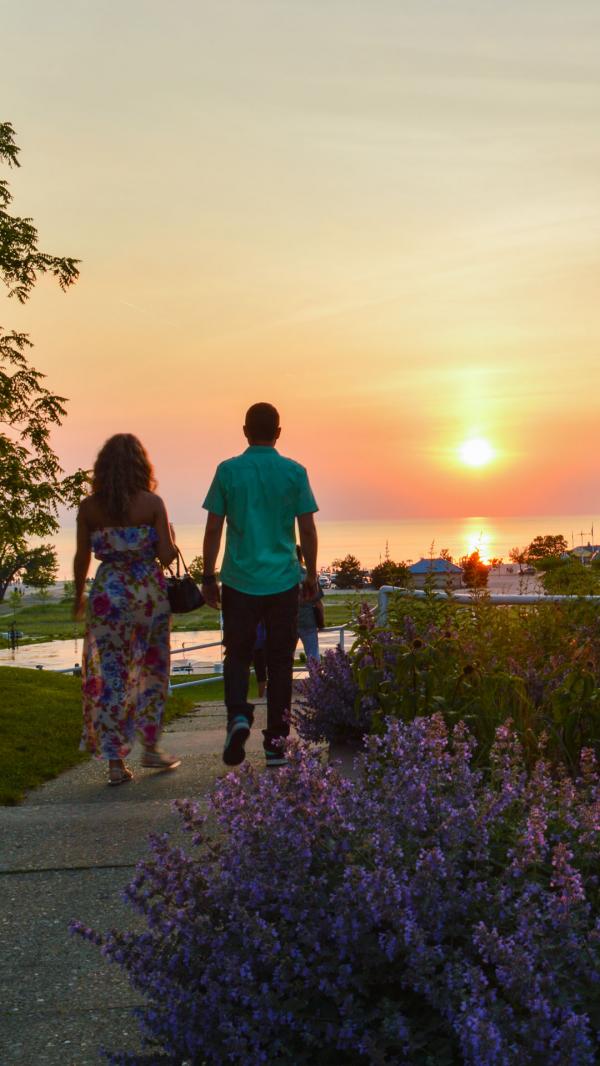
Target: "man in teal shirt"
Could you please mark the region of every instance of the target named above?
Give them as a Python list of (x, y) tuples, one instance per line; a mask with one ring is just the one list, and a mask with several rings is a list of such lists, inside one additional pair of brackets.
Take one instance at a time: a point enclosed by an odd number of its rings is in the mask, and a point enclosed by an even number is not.
[[(264, 620), (266, 630), (267, 686), (267, 728), (264, 732), (264, 745), (267, 767), (286, 765), (281, 741), (288, 735), (294, 653), (297, 641), (298, 587), (300, 572), (296, 554), (296, 519), (307, 572), (300, 594), (311, 599), (317, 594), (317, 535), (313, 515), (318, 509), (304, 466), (280, 455), (275, 446), (281, 432), (278, 411), (269, 403), (257, 403), (248, 409), (243, 430), (250, 446), (240, 455), (219, 464), (203, 506), (208, 512), (203, 549), (203, 594), (210, 607), (222, 606), (225, 650), (224, 665), (225, 700), (228, 714), (228, 726), (223, 758), (227, 765), (237, 765), (245, 759), (245, 745), (253, 720), (253, 706), (248, 703), (249, 673), (258, 622)], [(225, 551), (221, 572), (221, 594), (214, 574), (225, 518), (227, 522)]]

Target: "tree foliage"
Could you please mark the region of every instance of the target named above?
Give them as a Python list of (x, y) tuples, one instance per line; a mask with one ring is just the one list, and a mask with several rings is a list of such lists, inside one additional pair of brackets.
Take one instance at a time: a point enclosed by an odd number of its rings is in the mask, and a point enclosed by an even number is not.
[(549, 568), (542, 573), (541, 580), (545, 591), (549, 594), (572, 595), (597, 595), (600, 591), (600, 577), (596, 568), (582, 565), (579, 560), (570, 559), (562, 561), (557, 565)]
[(567, 551), (568, 547), (568, 543), (563, 535), (537, 535), (525, 550), (528, 562), (532, 562), (550, 557), (558, 557)]
[(399, 587), (406, 587), (410, 582), (410, 574), (408, 566), (404, 563), (397, 563), (390, 558), (386, 558), (372, 569), (371, 574), (371, 582), (374, 587), (378, 589), (385, 585), (389, 585)]
[(335, 581), (336, 587), (343, 589), (360, 588), (363, 584), (363, 574), (360, 562), (354, 555), (348, 554), (345, 558), (334, 560), (332, 566), (335, 573)]
[[(60, 504), (73, 505), (77, 503), (87, 483), (87, 474), (81, 470), (66, 478), (50, 442), (50, 433), (65, 417), (65, 398), (55, 394), (45, 387), (43, 374), (30, 365), (27, 356), (32, 345), (27, 334), (3, 329), (0, 325), (0, 602), (9, 584), (18, 574), (31, 584), (49, 574), (51, 544), (34, 549), (27, 547), (30, 537), (48, 537), (58, 530), (57, 508)], [(22, 303), (26, 302), (40, 274), (52, 274), (64, 291), (78, 278), (77, 259), (52, 255), (39, 249), (37, 231), (31, 219), (9, 214), (12, 197), (7, 181), (0, 179), (0, 276), (10, 296)], [(0, 123), (0, 162), (19, 167), (19, 153), (11, 123)]]
[[(8, 296), (15, 296), (21, 304), (28, 298), (40, 274), (50, 273), (57, 279), (61, 288), (65, 290), (79, 277), (78, 260), (70, 257), (58, 257), (41, 251), (38, 247), (38, 232), (31, 218), (12, 215), (7, 210), (12, 202), (12, 196), (7, 180), (0, 180), (0, 270), (4, 284), (9, 288)], [(15, 142), (15, 134), (11, 123), (0, 123), (0, 160), (9, 166), (19, 167), (19, 149)]]
[(194, 557), (188, 567), (188, 571), (193, 580), (198, 584), (202, 584), (202, 579), (204, 568), (203, 557), (200, 555)]
[(463, 581), (466, 587), (473, 589), (481, 589), (487, 587), (490, 566), (482, 561), (480, 557), (479, 553), (476, 549), (470, 555), (466, 555), (459, 560), (459, 564), (463, 570)]
[(527, 553), (527, 549), (516, 546), (509, 550), (509, 560), (513, 563), (519, 566), (519, 573), (523, 574), (523, 567), (527, 564), (528, 558)]
[(41, 591), (48, 589), (55, 583), (58, 571), (58, 564), (55, 549), (51, 546), (43, 545), (28, 550), (27, 559), (22, 570), (22, 579), (24, 584), (31, 588)]

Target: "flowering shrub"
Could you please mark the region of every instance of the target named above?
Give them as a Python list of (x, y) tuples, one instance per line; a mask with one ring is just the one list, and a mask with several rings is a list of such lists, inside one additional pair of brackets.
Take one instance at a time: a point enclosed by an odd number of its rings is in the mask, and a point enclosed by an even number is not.
[(307, 665), (308, 677), (299, 684), (300, 694), (292, 713), (294, 723), (300, 736), (307, 741), (359, 739), (370, 730), (372, 714), (378, 702), (370, 695), (362, 696), (358, 684), (353, 675), (351, 660), (340, 648), (326, 650), (320, 662), (309, 658)]
[(245, 768), (217, 784), (208, 821), (189, 800), (176, 804), (194, 847), (177, 849), (163, 836), (152, 840), (153, 858), (140, 864), (126, 895), (146, 919), (145, 931), (101, 935), (76, 924), (76, 931), (102, 947), (105, 957), (120, 964), (148, 1003), (139, 1013), (150, 1057), (113, 1055), (113, 1063), (166, 1063), (197, 1066), (277, 1064), (435, 1066), (590, 1066), (597, 1061), (600, 1020), (600, 781), (591, 751), (583, 751), (579, 778), (552, 777), (543, 758), (527, 773), (520, 745), (508, 726), (500, 727), (490, 754), (490, 773), (485, 777), (473, 767), (474, 740), (462, 724), (449, 733), (440, 714), (406, 723), (388, 721), (384, 737), (370, 737), (358, 781), (345, 781), (299, 743), (289, 746), (290, 767), (273, 776)]
[(380, 731), (386, 715), (404, 720), (441, 711), (449, 726), (467, 720), (478, 742), (478, 759), (486, 761), (498, 725), (511, 716), (530, 764), (536, 757), (538, 739), (544, 732), (548, 737), (548, 756), (554, 761), (563, 761), (574, 772), (581, 747), (597, 745), (600, 734), (600, 620), (596, 606), (583, 602), (568, 605), (544, 604), (534, 607), (493, 607), (485, 598), (476, 600), (471, 608), (431, 597), (421, 600), (397, 598), (384, 629), (375, 627), (373, 620), (363, 609), (356, 622), (357, 639), (348, 657), (325, 659), (321, 667), (314, 667), (304, 687), (296, 722), (299, 734), (309, 740), (334, 739), (342, 729)]

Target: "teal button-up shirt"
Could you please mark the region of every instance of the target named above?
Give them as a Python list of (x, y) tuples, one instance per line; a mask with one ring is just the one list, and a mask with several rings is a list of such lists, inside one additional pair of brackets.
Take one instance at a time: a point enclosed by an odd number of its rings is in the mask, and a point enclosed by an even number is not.
[(240, 455), (220, 463), (203, 505), (208, 512), (227, 517), (226, 542), (221, 577), (223, 583), (239, 591), (252, 595), (268, 595), (286, 591), (300, 581), (300, 569), (295, 551), (296, 539), (295, 518), (303, 514), (316, 512), (318, 507), (311, 489), (305, 467), (286, 457), (282, 457), (274, 447), (251, 445)]

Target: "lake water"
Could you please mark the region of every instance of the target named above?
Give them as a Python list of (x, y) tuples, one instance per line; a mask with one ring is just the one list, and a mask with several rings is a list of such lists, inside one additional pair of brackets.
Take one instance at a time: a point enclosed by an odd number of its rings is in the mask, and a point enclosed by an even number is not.
[[(357, 557), (365, 569), (374, 566), (384, 556), (387, 545), (391, 558), (397, 561), (414, 561), (447, 547), (455, 559), (478, 548), (483, 558), (502, 557), (506, 560), (511, 547), (527, 545), (537, 534), (562, 533), (573, 546), (600, 538), (600, 516), (584, 515), (544, 515), (524, 517), (505, 517), (427, 518), (348, 520), (328, 520), (317, 516), (319, 536), (319, 564), (328, 568), (333, 560), (351, 553)], [(55, 540), (59, 561), (59, 577), (63, 579), (71, 576), (75, 537), (74, 527), (64, 526)], [(187, 562), (202, 551), (203, 525), (179, 525), (175, 522), (178, 543)]]
[[(564, 534), (570, 546), (600, 540), (600, 517), (587, 515), (545, 515), (524, 517), (418, 518), (394, 520), (328, 520), (318, 517), (320, 566), (328, 567), (333, 560), (352, 552), (365, 568), (373, 567), (384, 555), (387, 547), (390, 556), (397, 561), (414, 561), (447, 547), (455, 559), (478, 548), (483, 558), (500, 557), (507, 559), (511, 547), (527, 545), (538, 534)], [(15, 653), (0, 649), (0, 664), (59, 669), (70, 667), (81, 661), (81, 640), (63, 640), (21, 648)], [(55, 540), (59, 561), (59, 579), (70, 578), (75, 541), (75, 528), (64, 525)], [(178, 543), (187, 562), (202, 552), (203, 526), (199, 525), (176, 525)], [(218, 631), (173, 633), (172, 648), (210, 643), (221, 639)], [(220, 661), (220, 647), (204, 652), (194, 652), (187, 656), (174, 655), (174, 662), (189, 660), (194, 670), (212, 669), (214, 663)], [(335, 646), (338, 637), (334, 634), (322, 634), (322, 647)], [(498, 591), (511, 591), (499, 587)]]
[[(172, 673), (175, 677), (180, 674), (185, 680), (185, 674), (215, 671), (221, 672), (222, 655), (221, 634), (219, 630), (199, 630), (201, 631), (175, 632), (171, 635), (172, 661)], [(9, 649), (0, 649), (0, 665), (53, 670), (69, 669), (81, 663), (83, 639), (69, 639), (22, 646), (13, 651)], [(320, 644), (321, 650), (331, 647), (335, 647), (339, 640), (339, 630), (320, 633)], [(194, 645), (217, 644), (213, 647), (197, 649)]]

